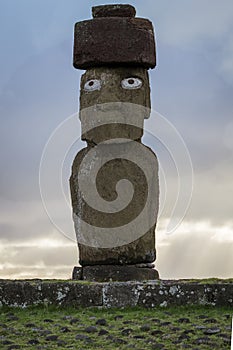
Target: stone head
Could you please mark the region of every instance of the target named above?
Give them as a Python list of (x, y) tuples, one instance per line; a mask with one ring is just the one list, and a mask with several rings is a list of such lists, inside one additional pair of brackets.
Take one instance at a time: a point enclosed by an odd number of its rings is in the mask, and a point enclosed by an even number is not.
[(108, 5), (94, 7), (92, 11), (94, 19), (76, 23), (75, 28), (74, 53), (74, 67), (87, 70), (81, 77), (80, 96), (80, 117), (82, 128), (82, 139), (95, 144), (108, 140), (112, 142), (117, 138), (136, 140), (140, 140), (143, 134), (144, 119), (150, 117), (150, 90), (148, 69), (155, 67), (155, 45), (153, 27), (149, 20), (135, 17), (135, 8), (129, 5)]

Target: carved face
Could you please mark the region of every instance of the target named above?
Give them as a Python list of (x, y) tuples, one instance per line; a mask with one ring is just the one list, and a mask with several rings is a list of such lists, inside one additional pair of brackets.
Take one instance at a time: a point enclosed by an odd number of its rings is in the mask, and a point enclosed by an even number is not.
[(141, 138), (143, 133), (143, 124), (144, 118), (148, 118), (150, 113), (150, 93), (149, 80), (147, 70), (143, 68), (125, 67), (112, 68), (104, 67), (88, 69), (81, 79), (80, 106), (80, 118), (82, 125), (82, 139), (91, 142), (98, 143), (106, 139), (123, 138), (136, 140)]
[(115, 68), (100, 67), (98, 68), (94, 68), (87, 70), (85, 74), (83, 74), (81, 81), (80, 110), (96, 104), (100, 104), (112, 102), (128, 102), (144, 106), (150, 108), (150, 91), (148, 73), (146, 69), (142, 68), (123, 67)]

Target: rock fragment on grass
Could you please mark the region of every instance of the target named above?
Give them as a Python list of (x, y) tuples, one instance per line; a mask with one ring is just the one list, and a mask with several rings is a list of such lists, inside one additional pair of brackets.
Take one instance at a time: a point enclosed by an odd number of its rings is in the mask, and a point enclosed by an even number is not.
[(98, 331), (97, 327), (93, 326), (89, 326), (85, 328), (85, 332), (89, 333), (93, 333), (98, 332)]
[(107, 324), (107, 323), (106, 319), (102, 318), (103, 319), (99, 319), (96, 321), (96, 325), (106, 326)]
[(220, 333), (221, 329), (220, 331), (220, 328), (216, 327), (214, 327), (212, 328), (206, 329), (203, 333), (206, 335), (214, 335), (218, 333)]
[(54, 341), (58, 340), (58, 336), (56, 335), (50, 335), (46, 337), (45, 340), (48, 341)]

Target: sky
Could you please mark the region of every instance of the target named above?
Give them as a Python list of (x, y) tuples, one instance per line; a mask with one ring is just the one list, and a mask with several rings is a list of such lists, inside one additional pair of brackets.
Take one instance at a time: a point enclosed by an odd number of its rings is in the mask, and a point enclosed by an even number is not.
[[(233, 0), (172, 0), (135, 0), (130, 2), (137, 9), (137, 16), (150, 19), (155, 27), (157, 50), (157, 67), (150, 71), (152, 108), (169, 121), (182, 137), (190, 154), (193, 170), (193, 188), (191, 202), (182, 222), (172, 234), (166, 234), (165, 228), (171, 214), (170, 202), (174, 195), (176, 184), (173, 174), (169, 169), (168, 158), (155, 142), (159, 156), (159, 162), (163, 165), (168, 191), (163, 210), (159, 218), (156, 233), (157, 258), (156, 267), (163, 279), (217, 277), (224, 278), (233, 277), (233, 205), (232, 201), (233, 187), (233, 33)], [(129, 3), (124, 1), (32, 0), (0, 0), (0, 110), (1, 126), (0, 130), (1, 162), (0, 193), (0, 278), (70, 278), (73, 268), (78, 262), (78, 251), (73, 231), (62, 233), (47, 214), (42, 202), (39, 183), (39, 170), (42, 153), (50, 136), (61, 123), (79, 110), (79, 83), (82, 72), (72, 67), (73, 29), (75, 22), (91, 18), (91, 7), (100, 4)], [(66, 159), (63, 179), (68, 192), (68, 179), (74, 151)], [(61, 217), (65, 228), (73, 227), (71, 213), (68, 209)], [(59, 207), (55, 193), (50, 202)], [(181, 173), (180, 182), (184, 183)]]

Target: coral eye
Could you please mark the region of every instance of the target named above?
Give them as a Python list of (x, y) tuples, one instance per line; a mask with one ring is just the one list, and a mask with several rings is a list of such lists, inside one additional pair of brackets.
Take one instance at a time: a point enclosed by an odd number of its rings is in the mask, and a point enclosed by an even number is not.
[(92, 80), (87, 81), (84, 86), (84, 90), (86, 91), (90, 91), (99, 90), (101, 89), (101, 81), (96, 79), (92, 79)]
[(121, 82), (121, 84), (122, 88), (127, 89), (139, 89), (142, 85), (142, 80), (138, 79), (140, 78), (131, 77), (129, 78), (123, 79)]

